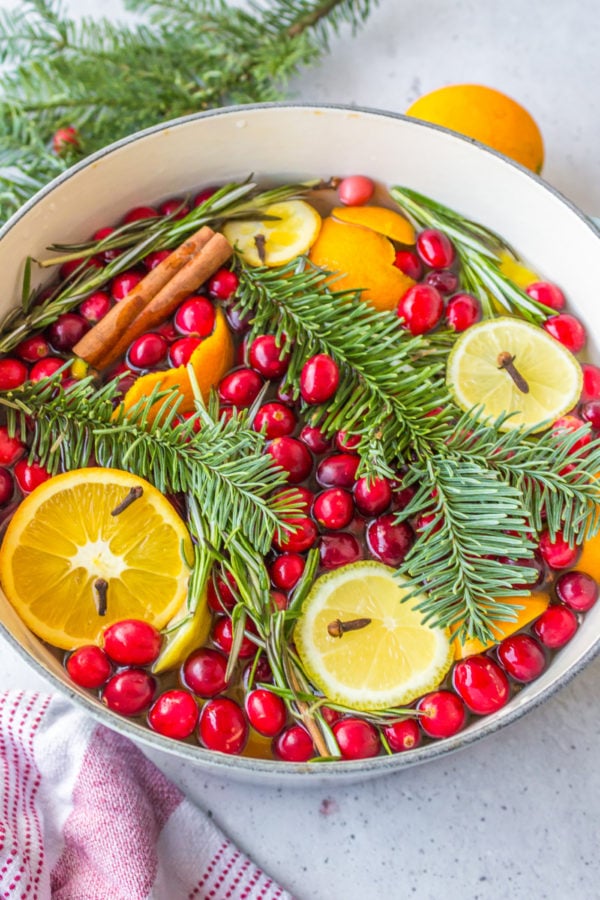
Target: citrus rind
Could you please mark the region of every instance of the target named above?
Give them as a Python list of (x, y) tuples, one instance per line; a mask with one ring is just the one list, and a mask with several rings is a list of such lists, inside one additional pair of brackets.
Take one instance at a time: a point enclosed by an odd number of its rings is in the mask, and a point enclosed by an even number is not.
[(321, 225), (321, 217), (311, 205), (301, 200), (290, 200), (270, 205), (264, 209), (265, 218), (261, 220), (233, 220), (226, 223), (222, 230), (224, 235), (240, 254), (246, 263), (255, 267), (263, 266), (274, 267), (280, 266), (307, 252), (315, 241), (319, 233)]

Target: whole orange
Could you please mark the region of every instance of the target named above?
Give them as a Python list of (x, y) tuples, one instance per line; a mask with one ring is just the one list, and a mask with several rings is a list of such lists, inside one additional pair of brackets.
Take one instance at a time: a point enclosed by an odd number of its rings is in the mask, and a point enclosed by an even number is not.
[(517, 102), (500, 91), (484, 86), (473, 84), (459, 84), (439, 88), (419, 98), (407, 110), (407, 115), (449, 128), (463, 135), (473, 138), (511, 158), (537, 173), (541, 172), (544, 159), (544, 149), (542, 136), (536, 122), (527, 110)]

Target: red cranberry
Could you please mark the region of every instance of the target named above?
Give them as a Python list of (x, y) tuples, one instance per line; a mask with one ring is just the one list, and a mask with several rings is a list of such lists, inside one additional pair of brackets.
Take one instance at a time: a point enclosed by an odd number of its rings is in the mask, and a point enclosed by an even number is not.
[(596, 400), (591, 400), (585, 403), (581, 406), (580, 413), (582, 420), (590, 423), (595, 430), (600, 430), (600, 399)]
[(125, 716), (137, 716), (148, 708), (152, 702), (156, 688), (156, 683), (153, 677), (143, 669), (126, 669), (112, 676), (105, 685), (101, 698), (108, 708)]
[(343, 178), (339, 184), (337, 189), (340, 202), (347, 206), (361, 206), (367, 203), (374, 193), (375, 185), (371, 179), (362, 175), (353, 175)]
[(576, 546), (572, 546), (563, 538), (562, 533), (558, 532), (552, 541), (549, 531), (545, 531), (540, 538), (540, 542), (539, 549), (546, 564), (553, 569), (562, 569), (572, 567), (579, 555), (580, 548)]
[(278, 610), (281, 611), (288, 609), (288, 599), (285, 593), (277, 590), (272, 590), (274, 591), (270, 591), (270, 599), (272, 606), (274, 612)]
[(329, 488), (316, 497), (313, 507), (313, 515), (319, 524), (328, 530), (339, 530), (349, 524), (353, 516), (354, 508), (352, 497), (347, 491), (341, 488)]
[(210, 336), (214, 329), (216, 315), (214, 306), (207, 298), (200, 296), (194, 296), (189, 298), (178, 307), (174, 317), (174, 325), (178, 332), (185, 335), (190, 335), (201, 338)]
[(80, 315), (73, 313), (62, 313), (57, 320), (48, 327), (46, 334), (51, 345), (59, 352), (70, 351), (89, 329), (89, 322)]
[[(234, 638), (232, 621), (228, 616), (224, 616), (216, 620), (213, 630), (213, 640), (216, 645), (227, 654), (231, 652)], [(248, 658), (256, 653), (257, 648), (255, 643), (248, 637), (245, 634), (240, 644), (238, 655), (240, 659)], [(250, 623), (246, 623), (246, 632), (250, 632), (252, 627)]]
[(205, 647), (196, 650), (189, 655), (182, 666), (182, 678), (185, 685), (198, 696), (205, 698), (210, 698), (224, 691), (228, 685), (226, 678), (227, 662), (227, 657), (217, 650)]
[(217, 189), (216, 187), (206, 187), (199, 192), (193, 199), (193, 207), (195, 208), (204, 203), (210, 198), (214, 195)]
[(306, 762), (315, 756), (315, 750), (312, 739), (306, 729), (299, 725), (292, 725), (280, 733), (273, 743), (273, 751), (276, 756), (285, 761), (292, 762)]
[(327, 402), (335, 393), (339, 384), (339, 369), (334, 360), (326, 354), (317, 354), (309, 359), (303, 366), (300, 377), (300, 390), (303, 400), (309, 404), (318, 404)]
[(29, 380), (32, 382), (38, 382), (43, 379), (52, 377), (60, 369), (65, 365), (65, 360), (54, 357), (48, 357), (39, 361), (33, 365), (29, 374)]
[(50, 348), (47, 341), (40, 335), (36, 335), (25, 339), (15, 348), (15, 354), (22, 360), (28, 363), (34, 363), (43, 358), (48, 356), (50, 352)]
[(416, 720), (408, 718), (383, 727), (383, 733), (392, 752), (403, 752), (415, 748), (421, 743), (422, 735)]
[(343, 758), (348, 759), (363, 759), (377, 756), (381, 750), (381, 743), (378, 731), (370, 722), (354, 717), (345, 717), (334, 724), (332, 729)]
[(275, 495), (275, 499), (279, 499), (291, 502), (295, 508), (304, 514), (308, 515), (314, 502), (315, 496), (311, 490), (302, 485), (294, 485), (293, 488), (285, 488), (278, 490)]
[(581, 322), (573, 316), (568, 314), (560, 314), (549, 318), (542, 324), (545, 330), (565, 347), (573, 353), (577, 353), (582, 350), (585, 345), (587, 338), (585, 329)]
[(566, 300), (564, 295), (560, 288), (554, 284), (547, 282), (535, 282), (526, 287), (525, 291), (531, 298), (540, 303), (557, 311), (561, 311), (566, 305)]
[(319, 539), (318, 549), (319, 549), (321, 565), (324, 569), (332, 570), (344, 565), (348, 565), (361, 559), (362, 554), (360, 545), (355, 536), (346, 532), (338, 532), (340, 533), (322, 535)]
[(184, 366), (188, 364), (194, 352), (202, 342), (201, 338), (193, 337), (186, 337), (174, 342), (169, 349), (169, 361), (172, 367), (177, 367)]
[(111, 306), (111, 300), (108, 294), (103, 291), (95, 291), (81, 303), (79, 307), (79, 313), (89, 324), (94, 324), (101, 320), (107, 313)]
[(357, 449), (361, 441), (361, 435), (352, 435), (344, 430), (339, 430), (335, 436), (335, 447), (341, 451), (353, 451)]
[(510, 687), (506, 675), (498, 665), (488, 657), (481, 655), (476, 655), (460, 661), (455, 665), (453, 673), (453, 686), (470, 710), (481, 715), (489, 714), (497, 711), (507, 703), (510, 696)]
[(430, 693), (421, 698), (417, 705), (417, 709), (420, 714), (419, 719), (420, 726), (426, 735), (433, 738), (445, 738), (450, 737), (462, 729), (466, 721), (466, 711), (463, 702), (455, 693), (445, 690), (439, 690)]
[(97, 689), (105, 683), (111, 674), (112, 666), (105, 652), (96, 645), (85, 645), (74, 650), (68, 657), (65, 665), (68, 673), (73, 682), (81, 687), (89, 689)]
[(396, 482), (392, 487), (392, 506), (394, 510), (400, 510), (405, 509), (415, 496), (415, 489), (409, 486), (407, 487), (403, 486), (401, 482)]
[(68, 261), (61, 265), (59, 272), (61, 280), (66, 280), (76, 273), (79, 274), (80, 270), (91, 269), (91, 268), (100, 269), (102, 268), (102, 264), (100, 260), (92, 257), (93, 258), (80, 258)]
[(545, 654), (539, 643), (527, 634), (517, 634), (505, 638), (498, 647), (498, 658), (510, 676), (518, 682), (527, 683), (538, 677), (544, 669), (546, 664)]
[(369, 516), (376, 516), (384, 512), (390, 504), (392, 496), (392, 492), (390, 484), (388, 480), (383, 478), (375, 478), (369, 479), (362, 477), (356, 483), (354, 487), (354, 497), (357, 507), (362, 514)]
[(227, 269), (223, 268), (217, 271), (210, 279), (208, 283), (208, 288), (211, 295), (218, 299), (225, 300), (229, 299), (235, 292), (239, 284), (239, 280), (236, 274)]
[(584, 403), (588, 401), (600, 399), (600, 368), (589, 363), (581, 363), (583, 379), (583, 386), (580, 401)]
[(331, 441), (324, 437), (323, 433), (320, 428), (307, 425), (302, 428), (299, 436), (300, 440), (307, 445), (312, 452), (318, 455), (331, 448)]
[(567, 606), (574, 610), (581, 612), (588, 610), (597, 602), (599, 591), (597, 582), (588, 574), (574, 570), (561, 574), (555, 584), (557, 597)]
[(157, 659), (161, 649), (162, 639), (160, 632), (150, 623), (137, 619), (125, 619), (114, 623), (103, 631), (104, 650), (113, 661), (120, 665), (139, 666), (146, 666), (151, 664)]
[[(105, 249), (100, 251), (99, 255), (102, 260), (107, 263), (117, 258), (123, 251), (117, 248), (112, 249)], [(98, 242), (102, 241), (114, 233), (115, 229), (111, 227), (104, 227), (97, 230), (93, 235), (93, 240)]]
[(424, 280), (425, 284), (429, 285), (437, 289), (443, 295), (453, 294), (457, 289), (459, 281), (458, 276), (452, 270), (436, 270), (428, 273)]
[(6, 357), (0, 360), (0, 391), (10, 390), (20, 386), (27, 380), (28, 374), (28, 368), (20, 359)]
[(181, 198), (169, 198), (168, 200), (164, 201), (159, 205), (158, 210), (159, 213), (164, 216), (169, 216), (176, 220), (182, 219), (190, 212), (190, 206)]
[[(583, 420), (573, 415), (566, 415), (560, 417), (553, 422), (552, 429), (553, 434), (559, 438), (562, 434), (568, 439), (572, 433), (584, 427), (586, 424)], [(592, 441), (592, 436), (589, 430), (584, 434), (572, 445), (569, 452), (575, 453), (587, 445)]]
[(279, 733), (285, 724), (287, 716), (285, 704), (282, 699), (271, 691), (263, 688), (257, 688), (249, 693), (246, 697), (245, 706), (247, 716), (251, 725), (258, 733), (272, 738)]
[(320, 711), (324, 718), (327, 723), (331, 726), (342, 718), (342, 714), (340, 711), (327, 706), (321, 706)]
[(544, 646), (553, 649), (558, 649), (568, 642), (574, 635), (578, 627), (577, 617), (573, 611), (565, 606), (559, 605), (550, 605), (534, 623), (533, 630)]
[(11, 500), (14, 493), (14, 484), (12, 476), (8, 469), (0, 466), (0, 506), (4, 506)]
[(139, 206), (128, 211), (125, 215), (122, 220), (124, 224), (132, 223), (138, 221), (142, 221), (150, 218), (154, 218), (158, 216), (158, 212), (155, 208), (148, 206)]
[(452, 265), (455, 257), (455, 250), (450, 240), (443, 232), (433, 229), (425, 229), (417, 236), (416, 248), (417, 252), (425, 264), (434, 269), (444, 269)]
[(367, 543), (372, 554), (384, 564), (395, 567), (399, 566), (404, 560), (414, 541), (414, 534), (410, 526), (405, 522), (396, 523), (394, 514), (386, 514), (368, 523), (366, 535)]
[(271, 669), (265, 656), (261, 654), (257, 662), (256, 658), (245, 666), (242, 675), (242, 682), (246, 690), (251, 689), (253, 685), (261, 683), (273, 683), (273, 677)]
[(419, 281), (422, 277), (423, 273), (423, 266), (417, 254), (410, 251), (400, 250), (395, 253), (394, 265), (410, 278), (415, 281)]
[(69, 151), (77, 150), (80, 146), (80, 140), (78, 130), (72, 126), (66, 126), (56, 130), (53, 135), (52, 140), (52, 147), (54, 154), (60, 157), (67, 155)]
[(273, 545), (277, 550), (298, 553), (304, 552), (314, 545), (318, 536), (317, 528), (313, 520), (307, 517), (295, 517), (285, 520), (290, 529), (283, 527), (283, 533), (280, 538), (274, 536)]
[(302, 576), (305, 566), (305, 561), (303, 557), (297, 553), (288, 552), (280, 555), (275, 559), (269, 568), (269, 573), (274, 586), (283, 590), (288, 591), (294, 588)]
[(446, 307), (445, 318), (449, 327), (456, 332), (461, 332), (470, 327), (480, 319), (481, 315), (481, 308), (478, 300), (470, 294), (461, 293), (453, 296), (448, 302)]
[(267, 379), (281, 378), (287, 371), (289, 363), (289, 353), (282, 353), (282, 344), (272, 335), (261, 335), (256, 337), (250, 346), (248, 354), (250, 365)]
[(0, 464), (10, 466), (23, 455), (26, 449), (26, 445), (14, 435), (10, 436), (7, 426), (0, 426)]
[(225, 575), (219, 574), (209, 580), (207, 587), (207, 601), (210, 608), (217, 612), (222, 612), (226, 609), (232, 609), (237, 601), (236, 592), (238, 587), (234, 577), (228, 570)]
[(316, 477), (319, 484), (325, 487), (342, 487), (351, 488), (354, 484), (356, 473), (359, 463), (359, 458), (357, 455), (348, 453), (340, 453), (331, 455), (321, 460), (317, 467)]
[(28, 463), (25, 459), (21, 459), (14, 465), (14, 475), (18, 485), (22, 492), (26, 494), (31, 492), (38, 486), (47, 480), (51, 477), (50, 472), (45, 468), (36, 462)]
[(277, 400), (285, 404), (292, 406), (296, 403), (296, 398), (293, 387), (281, 381), (277, 388), (276, 394)]
[(441, 320), (444, 310), (442, 297), (438, 290), (430, 285), (418, 284), (408, 289), (397, 306), (397, 315), (404, 320), (403, 324), (414, 335), (421, 335), (433, 329)]
[(257, 431), (263, 432), (267, 440), (292, 434), (296, 427), (297, 423), (297, 418), (293, 411), (287, 406), (278, 402), (274, 401), (260, 406), (253, 421), (253, 428)]
[(149, 332), (134, 340), (129, 349), (127, 356), (127, 361), (130, 366), (140, 369), (146, 369), (154, 367), (165, 359), (167, 355), (168, 347), (167, 341), (163, 336), (156, 333)]
[(223, 402), (229, 403), (238, 408), (248, 408), (258, 396), (263, 385), (262, 378), (254, 370), (247, 368), (240, 368), (230, 373), (223, 378), (219, 386), (219, 396)]
[(297, 484), (305, 480), (312, 470), (313, 462), (312, 457), (305, 445), (298, 440), (289, 436), (282, 436), (271, 441), (266, 450), (273, 459), (287, 474), (287, 481), (293, 484)]
[(158, 733), (174, 739), (185, 739), (192, 734), (197, 724), (199, 716), (199, 711), (197, 703), (193, 696), (187, 691), (179, 689), (172, 689), (164, 692), (158, 697), (150, 709), (148, 715), (148, 723), (151, 728)]
[(115, 277), (111, 283), (110, 290), (113, 299), (117, 302), (123, 299), (137, 286), (142, 279), (142, 275), (134, 271), (126, 271)]
[(218, 698), (207, 702), (201, 711), (198, 731), (200, 742), (208, 749), (234, 755), (241, 753), (245, 746), (248, 736), (248, 725), (243, 712), (239, 705), (229, 698)]

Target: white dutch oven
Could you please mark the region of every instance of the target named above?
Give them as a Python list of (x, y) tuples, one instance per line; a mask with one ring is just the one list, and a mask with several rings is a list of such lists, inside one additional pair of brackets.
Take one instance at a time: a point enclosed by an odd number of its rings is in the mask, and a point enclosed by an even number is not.
[[(221, 110), (184, 119), (136, 134), (94, 155), (52, 182), (11, 219), (0, 233), (0, 268), (3, 278), (1, 313), (18, 300), (25, 256), (42, 257), (48, 244), (88, 238), (95, 229), (115, 221), (132, 206), (146, 204), (212, 184), (247, 178), (250, 174), (259, 181), (282, 182), (304, 178), (363, 173), (385, 185), (402, 184), (421, 191), (492, 227), (511, 242), (534, 269), (562, 286), (573, 308), (588, 328), (590, 358), (599, 358), (600, 312), (595, 260), (600, 260), (600, 235), (590, 220), (536, 176), (475, 142), (388, 112), (331, 107), (265, 105)], [(587, 614), (583, 625), (542, 676), (522, 690), (498, 713), (474, 721), (454, 738), (430, 744), (408, 753), (356, 762), (304, 765), (226, 756), (163, 738), (113, 713), (71, 684), (57, 661), (20, 621), (4, 597), (0, 594), (0, 618), (4, 637), (56, 688), (112, 728), (158, 750), (169, 752), (226, 777), (301, 785), (309, 780), (356, 779), (387, 773), (451, 752), (499, 729), (532, 709), (581, 670), (600, 647), (600, 603)]]

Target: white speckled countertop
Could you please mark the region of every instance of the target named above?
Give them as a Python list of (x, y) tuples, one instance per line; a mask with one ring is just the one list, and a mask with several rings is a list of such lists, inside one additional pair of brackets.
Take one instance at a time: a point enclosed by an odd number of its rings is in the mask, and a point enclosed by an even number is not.
[[(599, 896), (600, 868), (598, 841), (600, 810), (600, 771), (597, 748), (600, 737), (600, 659), (538, 709), (505, 730), (450, 757), (383, 779), (338, 788), (276, 789), (222, 782), (170, 757), (154, 754), (152, 758), (248, 852), (300, 900), (373, 900), (380, 897), (423, 900), (592, 899)], [(470, 81), (494, 86), (519, 99), (537, 119), (546, 140), (545, 178), (587, 212), (600, 214), (600, 9), (597, 1), (524, 0), (430, 0), (427, 4), (398, 0), (380, 0), (379, 8), (357, 36), (334, 40), (330, 57), (295, 82), (292, 95), (299, 100), (350, 103), (402, 112), (418, 95), (443, 84)], [(0, 684), (4, 687), (47, 689), (45, 683), (3, 642), (0, 647)], [(71, 0), (71, 9), (120, 14), (119, 0)], [(573, 264), (596, 265), (600, 262), (573, 260)], [(16, 4), (0, 0), (0, 8)]]

